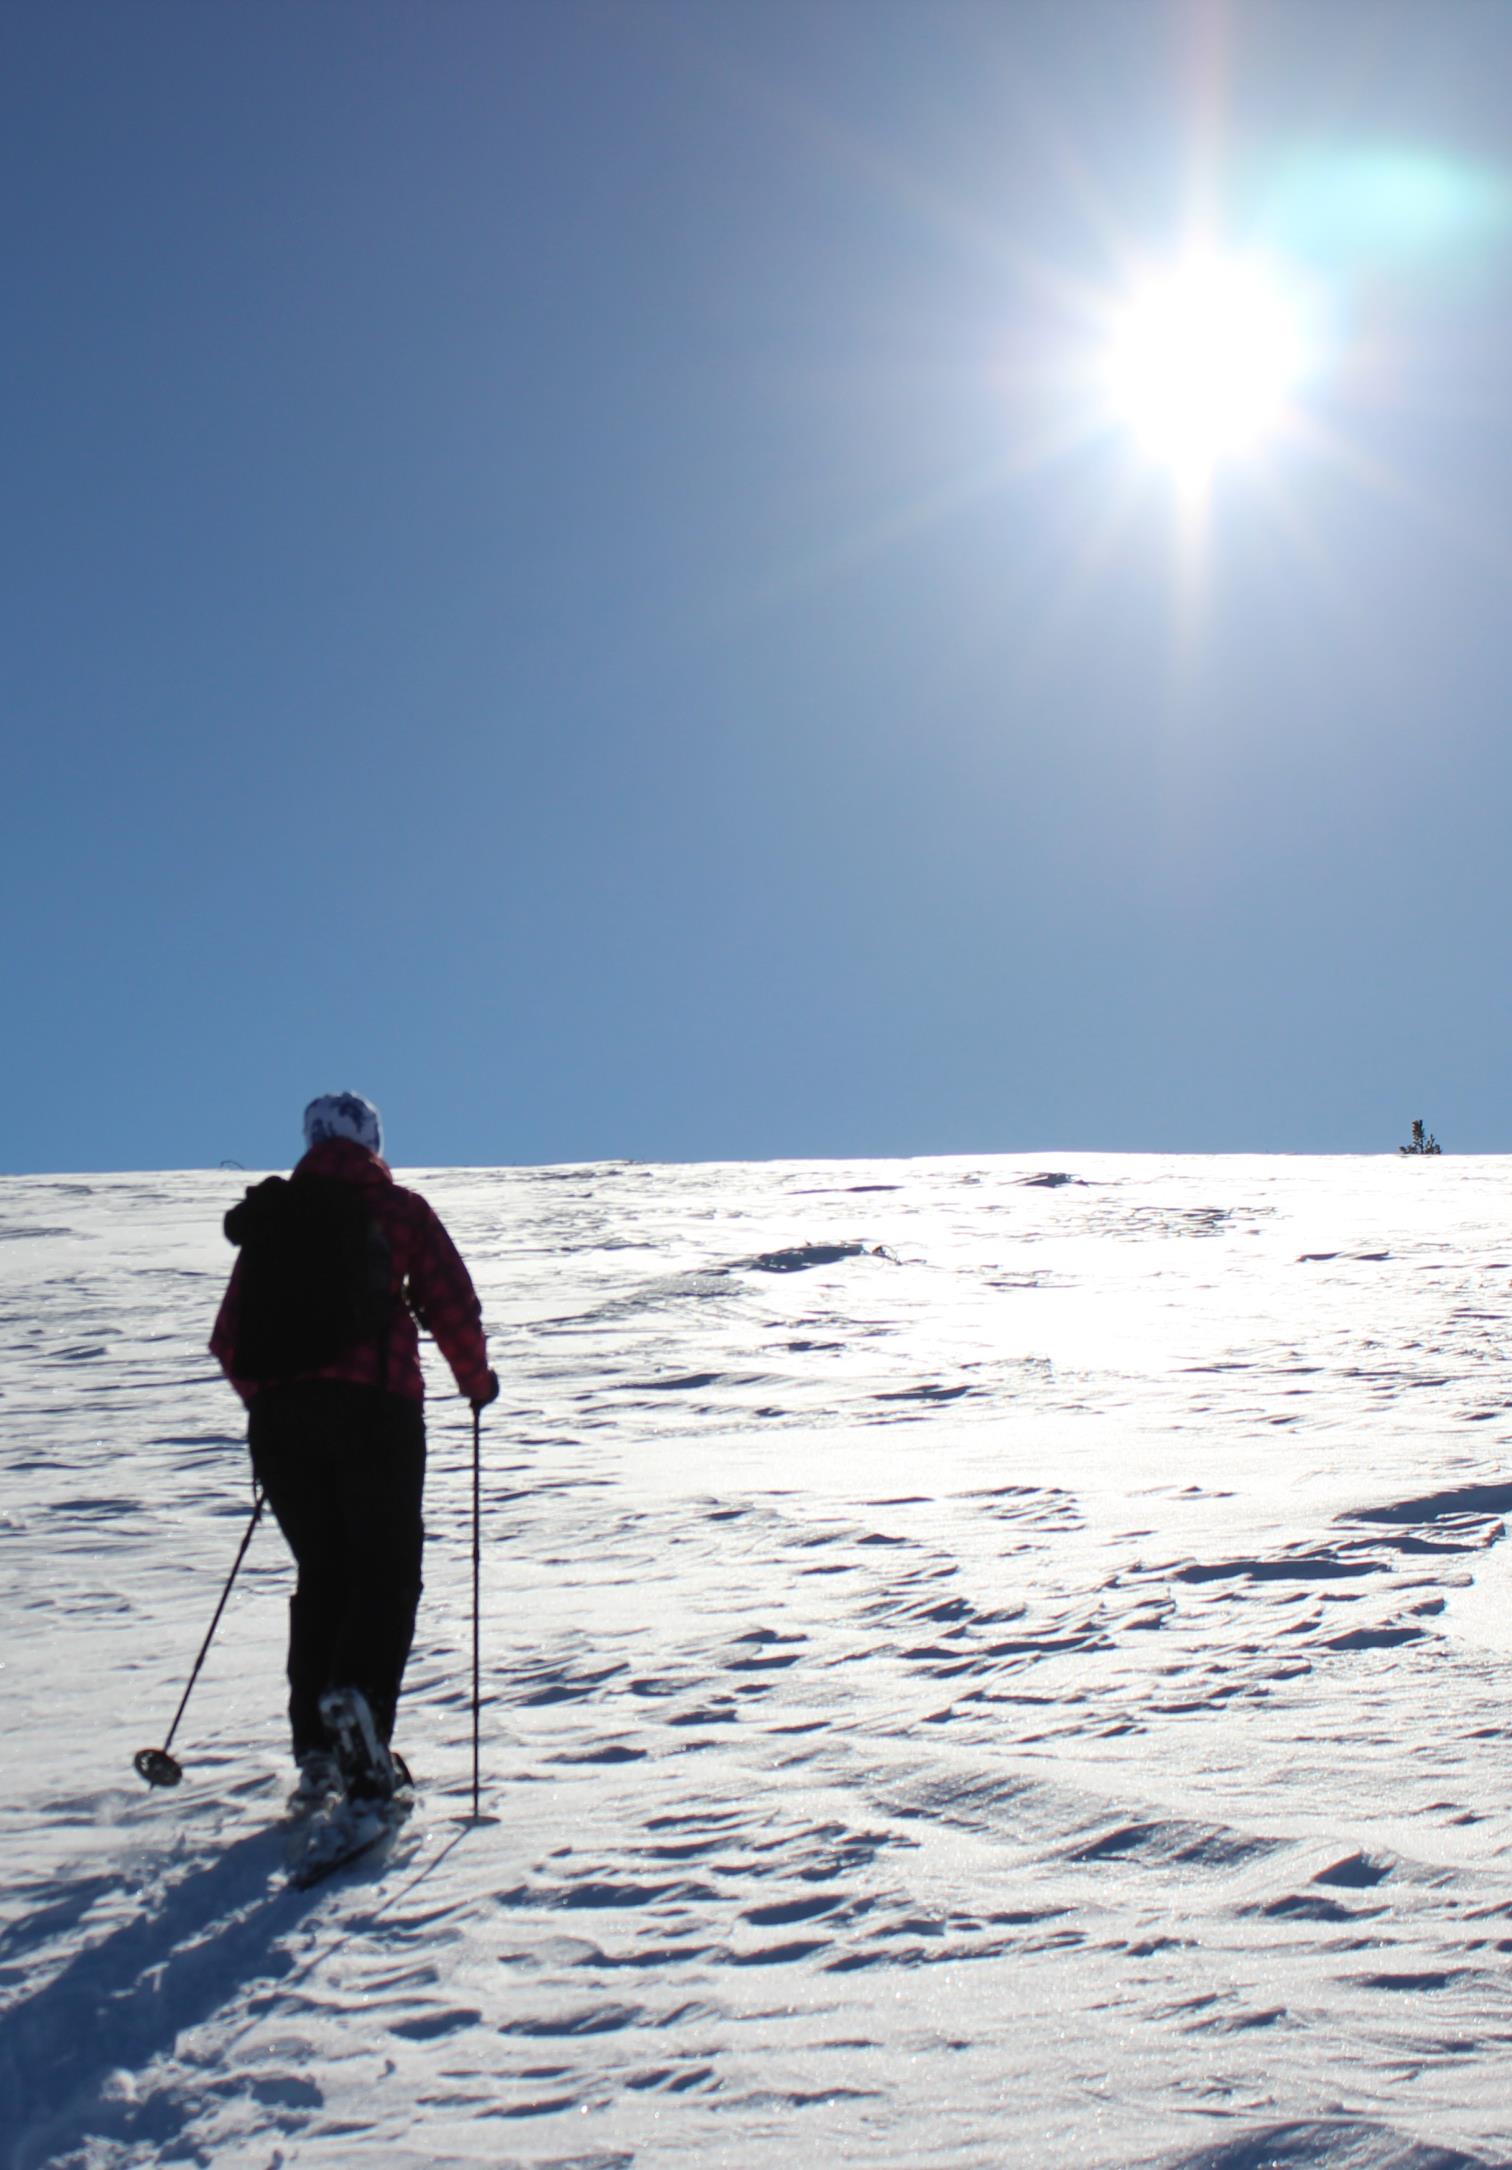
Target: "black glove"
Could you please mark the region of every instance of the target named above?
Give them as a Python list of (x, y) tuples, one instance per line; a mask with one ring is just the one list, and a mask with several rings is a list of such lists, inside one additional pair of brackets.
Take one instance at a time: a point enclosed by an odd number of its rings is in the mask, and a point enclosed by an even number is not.
[(496, 1373), (490, 1370), (488, 1374), (488, 1383), (486, 1391), (482, 1395), (470, 1397), (471, 1406), (474, 1413), (478, 1413), (497, 1399), (500, 1392), (499, 1380)]

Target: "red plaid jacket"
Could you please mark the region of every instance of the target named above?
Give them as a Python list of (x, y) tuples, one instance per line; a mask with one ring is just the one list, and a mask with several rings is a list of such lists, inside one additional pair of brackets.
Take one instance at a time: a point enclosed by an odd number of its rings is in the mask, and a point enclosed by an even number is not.
[[(425, 1398), (415, 1314), (442, 1350), (462, 1394), (473, 1400), (487, 1395), (489, 1377), (480, 1305), (468, 1271), (436, 1213), (419, 1194), (397, 1185), (384, 1161), (351, 1140), (332, 1137), (311, 1148), (295, 1170), (363, 1184), (373, 1192), (373, 1206), (389, 1242), (392, 1265), (392, 1307), (386, 1350), (377, 1342), (358, 1345), (340, 1359), (305, 1376), (380, 1386), (418, 1402)], [(231, 1361), (237, 1338), (241, 1260), (236, 1261), (208, 1345), (243, 1401), (251, 1403), (258, 1386), (235, 1376)]]

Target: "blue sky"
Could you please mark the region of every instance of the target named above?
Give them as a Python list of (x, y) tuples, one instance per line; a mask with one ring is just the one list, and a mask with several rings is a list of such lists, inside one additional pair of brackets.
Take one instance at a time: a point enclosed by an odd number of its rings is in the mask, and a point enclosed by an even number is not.
[[(1276, 0), (1219, 7), (1068, 0), (633, 0), (298, 0), (17, 0), (0, 29), (0, 220), (7, 273), (0, 669), (5, 721), (0, 1167), (14, 1171), (286, 1162), (306, 1097), (349, 1085), (379, 1101), (400, 1164), (1059, 1149), (1389, 1150), (1421, 1113), (1451, 1150), (1512, 1148), (1509, 426), (1512, 13), (1498, 0)], [(1214, 476), (1200, 535), (1174, 481), (1096, 409), (1088, 366), (1108, 296), (1181, 248), (1199, 201), (1228, 249), (1263, 245), (1306, 293), (1314, 349), (1290, 428)]]

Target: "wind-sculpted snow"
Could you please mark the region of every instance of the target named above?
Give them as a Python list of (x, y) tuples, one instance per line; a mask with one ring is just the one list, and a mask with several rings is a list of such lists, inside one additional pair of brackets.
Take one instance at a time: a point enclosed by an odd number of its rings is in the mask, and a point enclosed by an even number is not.
[(239, 1413), (202, 1350), (229, 1255), (218, 1229), (246, 1174), (0, 1181), (0, 1580), (9, 1762), (0, 1808), (0, 2163), (6, 2170), (480, 2164), (550, 2170), (846, 2164), (865, 2170), (1463, 2170), (1512, 2163), (1511, 1397), (1507, 1367), (1509, 1162), (1059, 1159), (419, 1173), (483, 1287), (504, 1394), (485, 1421), (484, 1819), (470, 1825), (470, 1431), (456, 1399), (433, 1401), (427, 1589), (400, 1728), (422, 1803), (389, 1855), (303, 1894), (283, 1879), (282, 1624), (290, 1577), (276, 1531), (260, 1531), (176, 1741), (188, 1773), (177, 1792), (145, 1795), (129, 1759), (163, 1738), (251, 1509)]

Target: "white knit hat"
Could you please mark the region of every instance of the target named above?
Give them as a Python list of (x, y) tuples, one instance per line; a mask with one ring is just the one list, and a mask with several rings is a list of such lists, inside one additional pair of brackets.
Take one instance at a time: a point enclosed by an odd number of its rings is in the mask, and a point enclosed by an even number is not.
[(362, 1096), (349, 1092), (320, 1095), (306, 1106), (303, 1121), (306, 1149), (329, 1138), (340, 1137), (350, 1139), (378, 1156), (382, 1151), (382, 1128), (379, 1110)]

